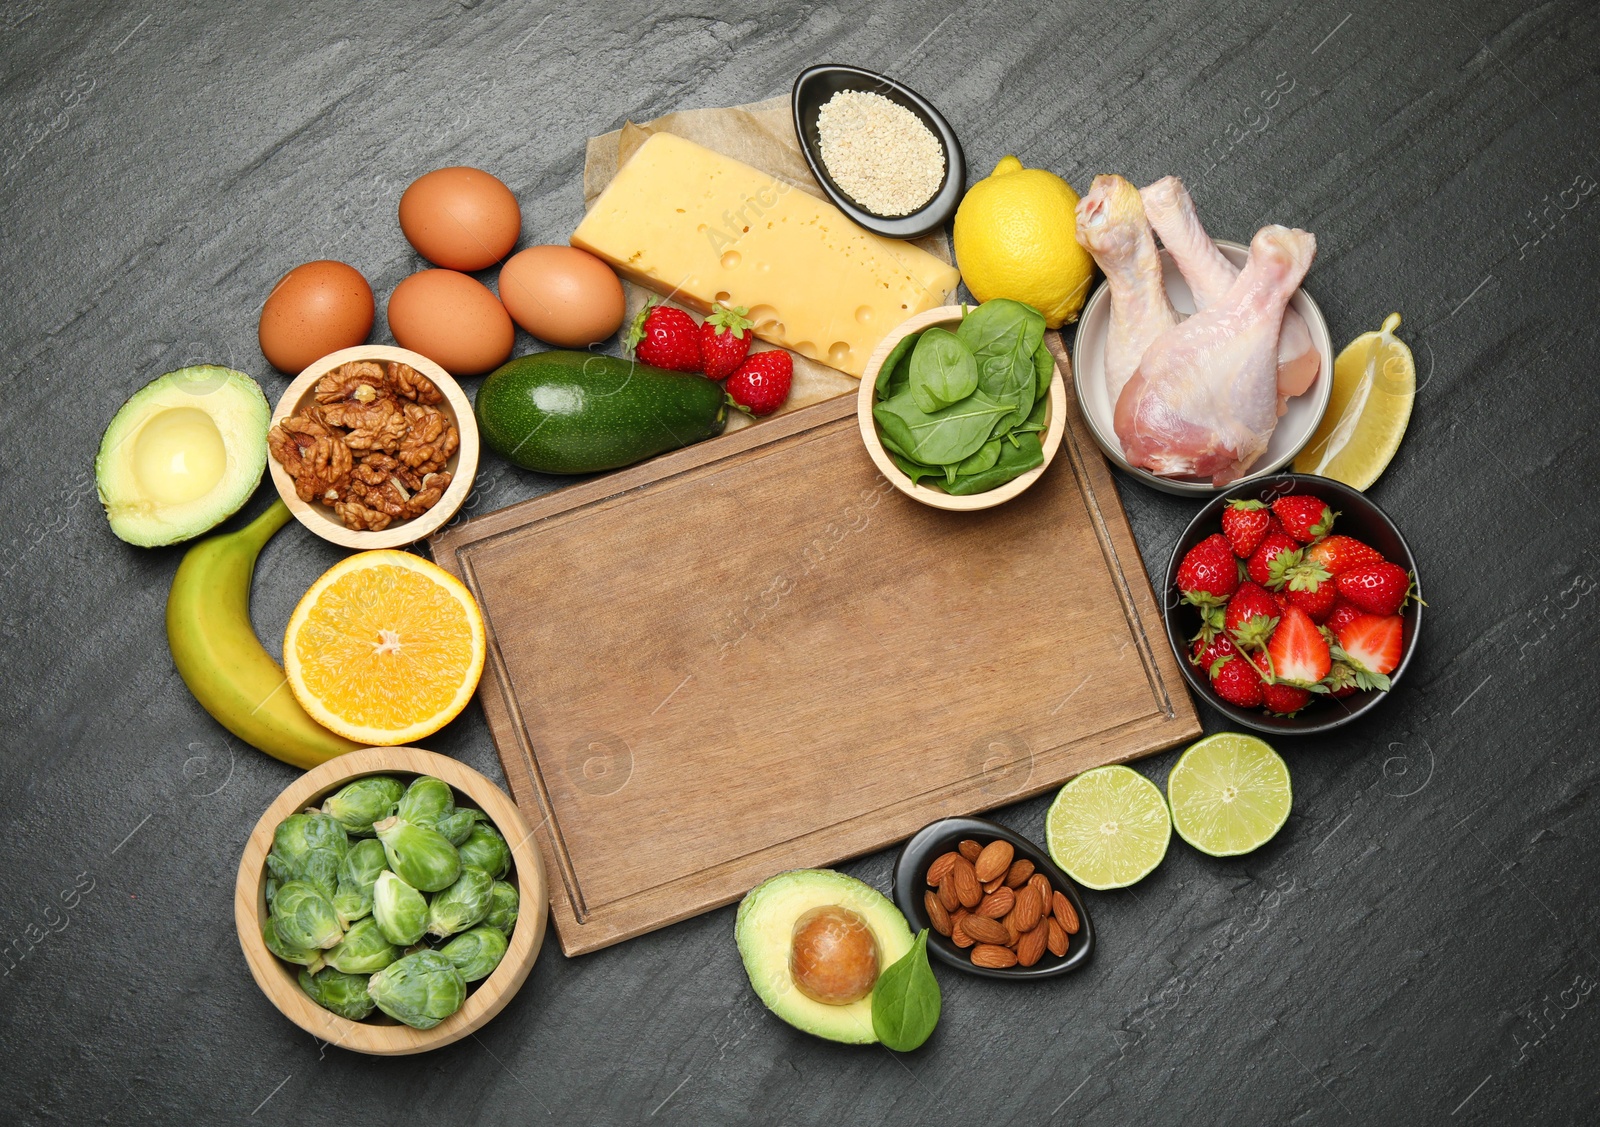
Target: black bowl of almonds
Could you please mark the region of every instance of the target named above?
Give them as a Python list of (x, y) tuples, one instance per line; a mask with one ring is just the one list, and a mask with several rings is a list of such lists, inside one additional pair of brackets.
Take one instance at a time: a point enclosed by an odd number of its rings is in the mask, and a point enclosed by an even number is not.
[(965, 188), (966, 161), (953, 129), (940, 112), (921, 95), (891, 78), (855, 67), (829, 64), (810, 67), (797, 76), (792, 95), (793, 122), (808, 166), (829, 199), (859, 226), (888, 238), (912, 239), (938, 229), (953, 216)]

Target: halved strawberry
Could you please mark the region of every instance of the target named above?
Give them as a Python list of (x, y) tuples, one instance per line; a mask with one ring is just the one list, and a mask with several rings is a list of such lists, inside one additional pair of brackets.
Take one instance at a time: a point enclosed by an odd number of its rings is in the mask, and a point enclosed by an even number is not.
[(1286, 582), (1285, 572), (1302, 561), (1302, 552), (1297, 541), (1283, 530), (1269, 530), (1247, 562), (1247, 571), (1250, 579), (1265, 587), (1276, 590)]
[(1332, 659), (1329, 643), (1318, 627), (1303, 610), (1291, 604), (1284, 609), (1280, 621), (1269, 642), (1267, 651), (1273, 678), (1307, 688), (1316, 685), (1329, 671)]
[(1222, 531), (1229, 541), (1236, 556), (1246, 560), (1257, 548), (1273, 522), (1272, 514), (1263, 501), (1237, 499), (1230, 501), (1221, 514)]
[(1241, 648), (1258, 650), (1264, 648), (1279, 620), (1280, 608), (1272, 593), (1253, 581), (1245, 581), (1229, 601), (1224, 617), (1224, 625), (1227, 635)]
[(1288, 533), (1301, 543), (1311, 543), (1327, 535), (1332, 528), (1336, 513), (1321, 499), (1310, 494), (1293, 494), (1276, 499), (1272, 505), (1273, 512), (1279, 519)]
[(1354, 618), (1365, 613), (1350, 603), (1341, 599), (1337, 599), (1324, 625), (1336, 636), (1343, 627)]
[(1367, 564), (1344, 572), (1337, 578), (1339, 593), (1347, 601), (1369, 614), (1388, 615), (1398, 613), (1412, 595), (1413, 577), (1397, 565), (1387, 562)]
[(1362, 614), (1347, 623), (1336, 636), (1341, 659), (1353, 668), (1357, 685), (1362, 688), (1388, 689), (1389, 683), (1388, 675), (1398, 666), (1403, 652), (1404, 622), (1402, 616)]
[(1237, 589), (1240, 581), (1239, 566), (1226, 537), (1219, 533), (1207, 537), (1186, 553), (1177, 572), (1176, 581), (1185, 602), (1202, 607), (1222, 606)]
[(1255, 666), (1241, 655), (1236, 653), (1219, 657), (1208, 670), (1212, 687), (1223, 700), (1240, 707), (1253, 708), (1261, 705), (1264, 698), (1262, 680)]
[(1384, 562), (1384, 557), (1374, 549), (1353, 537), (1340, 534), (1329, 536), (1317, 542), (1307, 549), (1307, 558), (1314, 560), (1332, 575), (1336, 577), (1346, 571), (1369, 564)]

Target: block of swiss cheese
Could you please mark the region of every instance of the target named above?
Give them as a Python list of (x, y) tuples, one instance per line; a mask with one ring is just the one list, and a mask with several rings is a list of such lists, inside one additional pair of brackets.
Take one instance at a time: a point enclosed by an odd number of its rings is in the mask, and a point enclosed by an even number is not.
[(876, 346), (888, 332), (913, 314), (947, 304), (959, 281), (958, 270), (909, 243), (883, 238), (861, 229), (835, 207), (761, 171), (670, 133), (655, 133), (622, 166), (571, 237), (571, 244), (600, 256), (629, 279), (706, 314), (716, 302), (748, 308), (758, 337), (859, 378)]

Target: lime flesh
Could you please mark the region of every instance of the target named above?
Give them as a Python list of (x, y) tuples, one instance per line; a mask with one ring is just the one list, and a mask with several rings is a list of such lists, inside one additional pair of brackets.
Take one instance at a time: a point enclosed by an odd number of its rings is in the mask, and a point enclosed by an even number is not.
[(1289, 772), (1282, 758), (1262, 739), (1239, 733), (1219, 733), (1199, 741), (1187, 749), (1169, 774), (1167, 788), (1173, 823), (1180, 836), (1204, 854), (1221, 857), (1250, 853), (1272, 839), (1285, 822), (1291, 810), (1292, 794)]
[(1125, 766), (1109, 766), (1087, 771), (1065, 784), (1046, 815), (1046, 843), (1052, 858), (1074, 881), (1089, 889), (1103, 890), (1128, 886), (1148, 875), (1164, 858), (1170, 839), (1172, 824), (1164, 798), (1154, 783)]

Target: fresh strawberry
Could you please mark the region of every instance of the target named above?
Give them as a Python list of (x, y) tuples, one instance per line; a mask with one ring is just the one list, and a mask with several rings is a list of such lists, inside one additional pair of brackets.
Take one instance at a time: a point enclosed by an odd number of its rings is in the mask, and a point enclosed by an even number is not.
[(1335, 660), (1332, 664), (1329, 675), (1323, 679), (1323, 685), (1328, 689), (1331, 696), (1337, 699), (1343, 699), (1360, 690), (1357, 672), (1343, 660)]
[(1223, 533), (1228, 539), (1235, 555), (1246, 560), (1257, 548), (1273, 522), (1272, 513), (1262, 501), (1235, 499), (1222, 511), (1221, 524)]
[(1267, 712), (1285, 716), (1292, 716), (1305, 707), (1309, 702), (1313, 694), (1307, 689), (1280, 682), (1263, 685), (1263, 706)]
[(1217, 658), (1208, 671), (1212, 687), (1223, 700), (1240, 707), (1251, 708), (1260, 706), (1263, 701), (1263, 682), (1255, 666), (1240, 654), (1230, 654)]
[(1295, 590), (1287, 586), (1281, 595), (1288, 603), (1299, 607), (1317, 624), (1325, 623), (1330, 615), (1337, 600), (1337, 591), (1331, 581), (1324, 581), (1320, 586), (1310, 590)]
[(752, 338), (750, 331), (752, 325), (743, 306), (732, 308), (719, 304), (700, 326), (700, 344), (703, 361), (703, 372), (707, 378), (720, 381), (731, 375), (746, 358)]
[(1302, 543), (1310, 543), (1320, 539), (1328, 534), (1337, 515), (1321, 499), (1309, 494), (1294, 494), (1278, 498), (1273, 502), (1272, 509), (1290, 535)]
[(1359, 687), (1388, 689), (1388, 675), (1398, 666), (1403, 652), (1404, 622), (1401, 616), (1362, 614), (1348, 622), (1336, 636), (1341, 659), (1353, 668)]
[(1327, 674), (1331, 666), (1331, 653), (1329, 644), (1319, 628), (1303, 610), (1291, 604), (1284, 609), (1281, 619), (1269, 642), (1267, 653), (1271, 661), (1270, 669), (1273, 678), (1303, 687), (1313, 686)]
[(792, 359), (786, 351), (775, 349), (750, 355), (729, 377), (725, 386), (730, 404), (755, 416), (769, 415), (782, 406), (789, 396), (793, 372)]
[(1346, 571), (1369, 564), (1383, 562), (1384, 557), (1374, 549), (1355, 538), (1343, 535), (1332, 535), (1312, 545), (1307, 551), (1307, 557), (1317, 562), (1331, 575), (1336, 577)]
[(1191, 663), (1208, 672), (1210, 668), (1220, 657), (1235, 655), (1239, 652), (1225, 634), (1218, 632), (1206, 641), (1196, 640), (1191, 649)]
[(1227, 538), (1220, 533), (1209, 536), (1186, 553), (1177, 572), (1176, 581), (1185, 602), (1204, 608), (1224, 605), (1238, 588), (1240, 580), (1238, 563)]
[(1270, 592), (1253, 581), (1244, 581), (1229, 602), (1223, 619), (1227, 635), (1242, 649), (1263, 650), (1279, 620), (1280, 612), (1278, 602)]
[(1376, 615), (1394, 615), (1404, 606), (1411, 595), (1412, 576), (1397, 565), (1385, 561), (1367, 565), (1343, 572), (1336, 580), (1340, 596), (1361, 610)]
[(1324, 624), (1336, 637), (1340, 630), (1352, 619), (1364, 613), (1352, 604), (1342, 599), (1336, 599), (1332, 609)]
[(1259, 546), (1249, 559), (1247, 565), (1249, 577), (1260, 585), (1276, 590), (1287, 582), (1285, 572), (1302, 561), (1302, 552), (1297, 541), (1285, 531), (1270, 530), (1263, 538)]
[(700, 328), (689, 314), (679, 309), (654, 303), (643, 308), (635, 318), (627, 335), (625, 345), (641, 361), (659, 368), (675, 371), (697, 373), (702, 370), (702, 360)]

